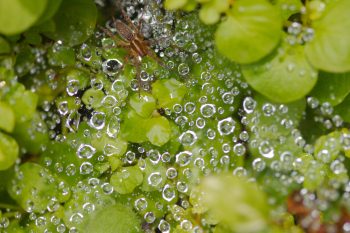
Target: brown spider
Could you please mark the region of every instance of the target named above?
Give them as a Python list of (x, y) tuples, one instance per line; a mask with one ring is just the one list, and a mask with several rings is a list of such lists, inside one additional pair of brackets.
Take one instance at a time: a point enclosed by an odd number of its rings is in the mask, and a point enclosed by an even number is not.
[(139, 21), (137, 28), (133, 23), (126, 13), (122, 10), (121, 12), (124, 19), (126, 23), (121, 20), (113, 18), (113, 25), (115, 28), (117, 33), (121, 40), (117, 38), (115, 34), (111, 31), (105, 28), (99, 27), (109, 36), (116, 41), (116, 47), (121, 47), (127, 50), (128, 54), (125, 58), (125, 61), (129, 61), (135, 66), (136, 70), (139, 89), (139, 95), (141, 90), (141, 80), (140, 76), (141, 68), (141, 62), (143, 57), (148, 56), (152, 58), (157, 61), (157, 63), (163, 67), (165, 67), (164, 63), (158, 58), (154, 51), (150, 47), (151, 43), (148, 39), (147, 41), (140, 32), (141, 26), (141, 21)]

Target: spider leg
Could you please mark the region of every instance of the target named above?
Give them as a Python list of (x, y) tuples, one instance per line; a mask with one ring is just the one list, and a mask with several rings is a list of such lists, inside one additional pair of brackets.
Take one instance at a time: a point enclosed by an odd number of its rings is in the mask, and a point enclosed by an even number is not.
[(138, 31), (138, 29), (134, 24), (130, 18), (127, 14), (122, 8), (121, 11), (122, 16), (126, 21), (128, 25), (128, 26), (133, 27), (131, 28), (135, 31)]
[(118, 37), (117, 39), (116, 35), (113, 34), (111, 30), (110, 32), (110, 30), (105, 28), (98, 25), (99, 28), (106, 34), (110, 37), (114, 39), (114, 40), (118, 40)]

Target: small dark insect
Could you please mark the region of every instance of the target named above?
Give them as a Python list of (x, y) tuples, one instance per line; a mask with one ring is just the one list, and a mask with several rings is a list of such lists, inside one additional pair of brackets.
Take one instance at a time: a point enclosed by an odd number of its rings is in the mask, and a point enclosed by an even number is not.
[(155, 53), (151, 48), (151, 42), (143, 37), (140, 31), (142, 26), (140, 20), (137, 28), (133, 23), (126, 13), (122, 10), (121, 12), (125, 22), (121, 20), (113, 18), (113, 26), (116, 30), (117, 33), (121, 40), (117, 38), (115, 34), (111, 31), (105, 28), (101, 28), (106, 34), (115, 40), (117, 47), (121, 47), (127, 50), (129, 52), (125, 58), (126, 63), (129, 61), (136, 67), (138, 84), (139, 88), (139, 95), (141, 90), (141, 80), (140, 76), (141, 68), (141, 62), (143, 57), (148, 56), (152, 58), (158, 62), (161, 66), (165, 67), (164, 63), (159, 59)]

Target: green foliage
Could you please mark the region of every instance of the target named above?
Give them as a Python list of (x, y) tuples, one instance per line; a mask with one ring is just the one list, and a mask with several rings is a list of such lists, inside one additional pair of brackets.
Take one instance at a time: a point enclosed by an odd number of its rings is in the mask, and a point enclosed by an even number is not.
[(215, 41), (219, 51), (230, 59), (236, 62), (245, 64), (255, 62), (269, 54), (278, 44), (281, 38), (281, 29), (282, 24), (280, 12), (266, 0), (240, 0), (235, 2), (235, 7), (233, 7), (231, 11), (227, 12), (228, 16), (226, 20), (220, 24), (215, 35)]
[(48, 204), (52, 198), (57, 198), (57, 182), (49, 171), (43, 167), (37, 164), (28, 162), (19, 167), (21, 174), (22, 172), (23, 177), (14, 177), (8, 186), (8, 191), (12, 198), (17, 201), (20, 206), (24, 209), (31, 212), (40, 212), (46, 210)]
[(12, 132), (14, 128), (15, 122), (15, 118), (14, 113), (12, 109), (8, 104), (4, 102), (0, 102), (0, 116), (1, 114), (0, 123), (0, 129), (1, 129), (8, 132)]
[(19, 148), (15, 140), (11, 137), (5, 134), (0, 132), (0, 171), (3, 170), (5, 170), (11, 167), (15, 162), (18, 157), (19, 152)]
[(12, 35), (20, 33), (24, 31), (34, 24), (40, 17), (44, 11), (48, 0), (18, 0), (10, 1), (2, 0), (0, 3), (0, 33), (7, 35)]
[[(53, 0), (31, 1), (32, 5), (19, 5), (19, 0), (6, 4), (0, 1), (0, 6), (6, 5), (5, 16), (0, 15), (0, 230), (11, 232), (205, 232), (277, 233), (311, 231), (307, 223), (312, 212), (312, 225), (333, 229), (344, 224), (336, 221), (348, 215), (349, 204), (350, 134), (347, 128), (350, 121), (348, 71), (349, 41), (345, 32), (349, 21), (345, 15), (349, 4), (346, 0), (325, 1), (273, 0), (166, 0), (163, 5), (168, 9), (188, 11), (186, 13), (165, 11), (153, 0), (137, 6), (133, 1)], [(119, 36), (133, 32), (130, 48)], [(135, 27), (125, 18), (117, 15), (122, 8), (131, 18)], [(112, 25), (112, 15), (126, 24)], [(96, 24), (111, 31), (95, 29)], [(292, 199), (296, 193), (301, 199)]]
[(156, 98), (158, 102), (158, 106), (162, 108), (171, 108), (174, 104), (179, 103), (181, 103), (182, 99), (186, 93), (186, 89), (184, 85), (180, 82), (174, 79), (169, 79), (167, 80), (159, 80), (152, 84), (152, 89), (153, 89), (152, 93), (155, 98)]
[(119, 204), (110, 206), (103, 209), (96, 213), (94, 217), (92, 217), (85, 227), (85, 232), (90, 233), (111, 233), (115, 232), (136, 233), (141, 232), (140, 225), (140, 220), (133, 211), (129, 208)]
[(297, 100), (301, 98), (311, 91), (317, 80), (317, 71), (312, 68), (304, 57), (304, 52), (301, 46), (294, 47), (284, 46), (278, 50), (276, 55), (273, 55), (256, 64), (242, 67), (242, 71), (246, 80), (253, 88), (273, 101), (280, 102), (289, 102)]
[(55, 32), (45, 33), (49, 38), (56, 40), (62, 40), (66, 45), (72, 46), (80, 44), (93, 34), (97, 18), (97, 12), (96, 7), (93, 1), (89, 0), (63, 0), (57, 12), (53, 18), (55, 25)]
[[(267, 226), (267, 219), (270, 212), (266, 197), (264, 195), (255, 185), (241, 179), (227, 175), (228, 176), (223, 175), (216, 177), (211, 177), (204, 180), (200, 188), (203, 194), (201, 202), (208, 207), (208, 208), (219, 222), (233, 232), (262, 232)], [(232, 200), (232, 202), (227, 202), (227, 200)]]
[(135, 94), (131, 97), (130, 98), (129, 102), (131, 107), (132, 107), (137, 114), (144, 118), (146, 118), (150, 116), (155, 109), (156, 107), (156, 101), (154, 97), (150, 94), (146, 93), (141, 93), (143, 94)]
[(134, 189), (142, 183), (143, 179), (143, 175), (140, 169), (136, 166), (131, 166), (133, 167), (129, 167), (123, 168), (112, 175), (110, 179), (110, 182), (118, 193), (123, 194), (132, 193)]
[(335, 73), (319, 72), (318, 80), (315, 86), (310, 95), (316, 97), (319, 101), (324, 102), (328, 102), (335, 106), (341, 103), (346, 97), (350, 92), (350, 73)]
[(350, 21), (347, 10), (350, 6), (350, 2), (346, 0), (340, 0), (328, 5), (323, 17), (313, 23), (313, 27), (315, 31), (315, 38), (309, 43), (305, 44), (305, 51), (307, 57), (313, 66), (319, 69), (330, 72), (346, 72), (350, 70), (350, 34), (346, 33), (348, 28), (350, 27)]
[(7, 53), (9, 53), (11, 51), (9, 43), (2, 37), (0, 35), (0, 54)]

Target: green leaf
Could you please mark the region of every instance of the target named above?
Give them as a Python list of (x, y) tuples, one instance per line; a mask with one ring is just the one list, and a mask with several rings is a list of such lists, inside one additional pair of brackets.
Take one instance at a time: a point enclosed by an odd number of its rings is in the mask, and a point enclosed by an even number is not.
[(152, 84), (152, 93), (154, 97), (158, 100), (158, 104), (160, 107), (173, 109), (172, 108), (174, 104), (179, 104), (181, 103), (184, 96), (187, 92), (187, 90), (183, 83), (180, 82), (172, 78), (171, 79), (163, 80), (157, 80), (156, 82)]
[(137, 143), (141, 143), (147, 141), (147, 139), (146, 135), (147, 129), (146, 120), (139, 116), (135, 111), (132, 110), (128, 112), (121, 125), (121, 130), (120, 128), (122, 138), (128, 141)]
[(40, 16), (44, 10), (47, 2), (47, 0), (10, 0), (12, 1), (4, 0), (0, 0), (0, 33), (7, 35), (12, 35), (20, 33), (24, 31), (34, 24)]
[(50, 171), (39, 165), (31, 162), (27, 162), (19, 167), (19, 172), (21, 172), (21, 176), (15, 176), (9, 183), (8, 187), (8, 191), (11, 197), (24, 209), (30, 212), (41, 212), (47, 209), (47, 206), (52, 197), (56, 197), (58, 192), (57, 187), (57, 181), (53, 177)]
[(0, 170), (5, 170), (12, 166), (15, 162), (18, 156), (19, 150), (18, 144), (16, 142), (13, 138), (5, 134), (0, 132)]
[(16, 120), (16, 122), (24, 122), (28, 120), (32, 119), (36, 111), (36, 107), (38, 102), (38, 95), (30, 91), (24, 89), (24, 87), (25, 86), (19, 85), (14, 92), (5, 97), (8, 103), (11, 107), (14, 112)]
[[(341, 142), (342, 134), (340, 131), (335, 131), (326, 135), (323, 135), (316, 140), (314, 147), (314, 152), (316, 159), (320, 160), (325, 163), (328, 163), (334, 160), (339, 156), (339, 152), (342, 150), (342, 146)], [(326, 153), (321, 153), (324, 152)]]
[[(267, 223), (269, 211), (269, 207), (267, 199), (262, 191), (253, 183), (249, 183), (245, 180), (226, 174), (228, 175), (214, 176), (205, 178), (201, 184), (201, 191), (205, 193), (202, 202), (208, 207), (210, 212), (223, 224), (234, 232), (262, 232), (267, 227)], [(234, 200), (233, 202), (229, 202), (226, 200)]]
[(22, 149), (25, 149), (29, 153), (33, 154), (37, 154), (41, 152), (43, 145), (45, 145), (49, 142), (49, 138), (48, 129), (46, 124), (40, 117), (39, 113), (36, 112), (31, 120), (26, 121), (17, 123), (14, 130), (13, 135), (18, 142)]
[(199, 12), (199, 16), (202, 22), (206, 24), (214, 24), (219, 21), (220, 17), (220, 12), (215, 9), (210, 3), (203, 5)]
[(92, 0), (63, 0), (62, 4), (61, 4), (59, 9), (53, 18), (55, 22), (56, 26), (55, 32), (45, 34), (50, 38), (54, 40), (61, 40), (69, 46), (73, 46), (79, 44), (83, 42), (87, 39), (93, 34), (97, 18), (97, 12), (95, 4)]
[(7, 132), (12, 132), (14, 128), (15, 122), (15, 118), (14, 113), (12, 109), (7, 103), (0, 101), (0, 129), (4, 130)]
[(288, 47), (290, 46), (282, 46), (277, 52), (277, 54), (272, 55), (257, 64), (242, 67), (242, 71), (247, 82), (257, 91), (275, 102), (284, 102), (282, 103), (291, 102), (300, 99), (310, 92), (316, 83), (317, 79), (317, 71), (310, 66), (304, 55), (304, 50), (302, 46)]
[(120, 204), (115, 205), (106, 207), (97, 212), (91, 217), (89, 221), (86, 225), (84, 232), (89, 233), (113, 233), (117, 232), (130, 233), (137, 233), (141, 232), (141, 221), (133, 211), (128, 207), (124, 206)]
[(113, 156), (120, 157), (126, 153), (127, 149), (127, 142), (119, 138), (111, 138), (106, 135), (106, 134), (102, 134), (104, 135), (98, 137), (94, 136), (91, 140), (91, 143), (94, 148), (99, 151), (103, 152), (109, 156)]
[(88, 106), (88, 108), (97, 108), (102, 106), (102, 100), (105, 96), (104, 92), (101, 90), (97, 90), (93, 88), (91, 88), (84, 92), (84, 93), (82, 97), (82, 100), (84, 104)]
[(348, 30), (350, 27), (350, 20), (349, 15), (350, 1), (346, 0), (339, 0), (328, 5), (323, 17), (317, 21), (313, 22), (313, 26), (315, 33), (313, 40), (305, 45), (306, 56), (310, 62), (315, 68), (330, 72), (345, 72), (350, 71), (350, 31)]
[(318, 80), (310, 95), (317, 98), (320, 102), (328, 102), (335, 106), (341, 103), (350, 92), (350, 73), (332, 73), (320, 72), (319, 75)]
[(37, 45), (37, 46), (41, 44), (42, 40), (42, 38), (39, 33), (31, 31), (28, 31), (24, 33), (25, 41), (29, 44), (33, 45)]
[(165, 163), (158, 162), (160, 163), (154, 163), (149, 159), (151, 158), (147, 158), (144, 160), (138, 160), (139, 165), (140, 167), (144, 167), (143, 174), (144, 172), (144, 177), (142, 186), (142, 190), (148, 192), (158, 190), (163, 187), (166, 181), (166, 168), (164, 164)]
[(52, 18), (59, 8), (60, 4), (61, 4), (62, 0), (47, 0), (47, 4), (45, 9), (43, 13), (40, 18), (36, 24), (40, 24)]
[(255, 62), (269, 54), (278, 44), (281, 38), (282, 18), (281, 20), (280, 10), (265, 0), (237, 0), (228, 15), (226, 20), (220, 24), (215, 34), (215, 42), (220, 52), (233, 61), (245, 64)]
[(60, 45), (56, 46), (55, 45), (51, 47), (48, 52), (48, 61), (50, 65), (54, 66), (58, 66), (62, 67), (67, 66), (74, 66), (75, 64), (75, 52), (72, 48), (65, 46)]
[(0, 35), (0, 54), (9, 53), (11, 50), (9, 43), (2, 37)]
[(144, 92), (139, 95), (140, 94), (135, 94), (132, 96), (131, 96), (129, 101), (130, 105), (135, 111), (136, 113), (142, 117), (146, 118), (150, 116), (155, 109), (156, 107), (156, 101), (154, 97), (151, 94)]
[(341, 104), (337, 105), (334, 109), (334, 114), (337, 114), (341, 116), (344, 121), (349, 122), (350, 122), (350, 107), (349, 109), (350, 103), (350, 94), (349, 96), (348, 94)]
[(159, 146), (161, 146), (168, 142), (170, 138), (171, 130), (169, 122), (166, 117), (160, 116), (162, 117), (152, 118), (146, 121), (148, 129), (146, 133), (146, 136), (150, 142), (154, 145)]
[(143, 175), (141, 171), (138, 166), (130, 166), (132, 167), (127, 167), (123, 168), (119, 171), (113, 174), (110, 179), (110, 182), (118, 193), (123, 194), (132, 193), (134, 189), (142, 183), (143, 179)]

